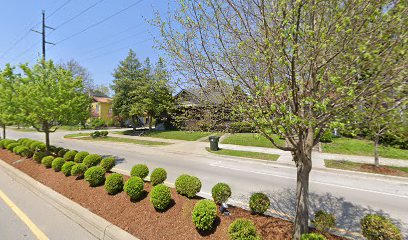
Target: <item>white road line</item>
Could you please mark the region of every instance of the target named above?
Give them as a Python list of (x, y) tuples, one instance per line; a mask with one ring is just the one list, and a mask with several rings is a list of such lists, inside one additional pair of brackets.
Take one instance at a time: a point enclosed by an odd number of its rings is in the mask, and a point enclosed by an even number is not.
[[(391, 193), (382, 192), (373, 190), (358, 188), (350, 187), (336, 184), (326, 183), (314, 181), (310, 181), (310, 183), (318, 184), (323, 185), (335, 187), (348, 189), (352, 190), (368, 192), (378, 194), (386, 195), (396, 197), (404, 198), (408, 199), (408, 196), (404, 195), (400, 195)], [(220, 165), (219, 162), (215, 162), (217, 163), (210, 164), (210, 166), (228, 169), (237, 171), (253, 173), (277, 177), (288, 179), (296, 180), (296, 178), (277, 174), (273, 174), (259, 171), (247, 170), (242, 169), (238, 168)]]

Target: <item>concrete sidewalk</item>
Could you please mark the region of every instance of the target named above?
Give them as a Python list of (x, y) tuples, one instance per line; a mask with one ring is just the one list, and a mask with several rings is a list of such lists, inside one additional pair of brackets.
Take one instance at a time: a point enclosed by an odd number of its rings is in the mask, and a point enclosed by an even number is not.
[(42, 240), (49, 239), (82, 239), (91, 240), (95, 239), (118, 240), (137, 240), (137, 238), (95, 214), (78, 204), (38, 182), (29, 176), (17, 169), (0, 160), (0, 209), (4, 210), (0, 216), (0, 239), (38, 239)]

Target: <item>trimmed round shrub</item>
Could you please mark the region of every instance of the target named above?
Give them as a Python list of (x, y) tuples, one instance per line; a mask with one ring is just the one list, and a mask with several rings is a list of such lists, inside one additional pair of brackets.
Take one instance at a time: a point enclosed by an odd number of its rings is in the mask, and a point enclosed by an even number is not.
[(76, 163), (73, 167), (72, 165), (71, 172), (71, 176), (77, 176), (75, 177), (81, 178), (83, 177), (86, 170), (88, 169), (85, 164), (81, 163)]
[(74, 161), (74, 159), (76, 155), (78, 152), (75, 150), (71, 150), (67, 152), (66, 152), (63, 157), (65, 161)]
[(326, 239), (323, 235), (316, 233), (310, 233), (306, 234), (302, 234), (301, 239), (302, 240), (326, 240)]
[(109, 133), (109, 132), (105, 130), (106, 131), (101, 131), (100, 134), (101, 137), (107, 137)]
[(231, 195), (231, 188), (225, 183), (217, 183), (212, 189), (212, 197), (217, 204), (220, 204), (226, 202)]
[(136, 200), (140, 199), (143, 193), (144, 186), (144, 182), (140, 177), (134, 176), (135, 177), (130, 177), (126, 182), (124, 186), (124, 191), (130, 196), (131, 200)]
[(7, 149), (7, 147), (10, 143), (11, 144), (18, 142), (14, 140), (5, 139), (3, 140), (2, 141), (2, 149)]
[(100, 155), (96, 154), (89, 154), (91, 155), (87, 155), (83, 160), (83, 163), (89, 168), (95, 166), (96, 166), (101, 162), (102, 158)]
[(57, 155), (59, 156), (57, 157), (62, 157), (63, 158), (65, 154), (69, 151), (71, 150), (68, 149), (61, 149), (59, 150)]
[(197, 193), (201, 190), (201, 182), (197, 177), (184, 174), (179, 176), (176, 180), (175, 184), (176, 190), (179, 194), (183, 195), (189, 198), (191, 198), (195, 197)]
[(50, 168), (52, 167), (52, 163), (54, 159), (54, 157), (52, 156), (48, 156), (44, 157), (41, 161), (41, 162), (46, 168)]
[(78, 163), (82, 163), (84, 158), (89, 155), (89, 153), (85, 151), (80, 151), (82, 152), (79, 152), (75, 155), (74, 160), (74, 162)]
[(263, 214), (270, 206), (270, 201), (268, 197), (263, 193), (255, 193), (251, 195), (249, 205), (253, 213), (259, 214)]
[(167, 178), (167, 173), (165, 169), (161, 168), (156, 168), (156, 170), (155, 168), (151, 174), (150, 179), (150, 180), (153, 186), (163, 183)]
[(52, 168), (53, 168), (55, 172), (57, 172), (61, 171), (61, 169), (65, 162), (63, 158), (59, 157), (55, 158), (52, 162)]
[(147, 177), (149, 173), (149, 171), (148, 167), (144, 164), (136, 164), (138, 165), (133, 166), (131, 170), (131, 176), (137, 176), (143, 179)]
[(22, 145), (26, 146), (26, 147), (30, 148), (31, 144), (36, 141), (29, 139), (24, 140), (22, 141)]
[(11, 143), (7, 145), (7, 150), (11, 151), (12, 153), (13, 151), (13, 149), (19, 146), (21, 146), (20, 143), (14, 142), (16, 143)]
[(45, 152), (46, 150), (46, 145), (42, 143), (41, 143), (37, 145), (34, 151), (40, 151)]
[(51, 154), (56, 155), (60, 149), (55, 146), (51, 145), (50, 146), (50, 153), (53, 153)]
[(381, 240), (385, 239), (390, 240), (403, 240), (400, 230), (388, 219), (382, 216), (373, 214), (369, 214), (364, 217), (360, 222), (363, 236), (369, 240)]
[(201, 200), (196, 203), (192, 212), (192, 218), (193, 222), (197, 229), (203, 230), (206, 231), (211, 230), (213, 227), (214, 219), (215, 221), (217, 212), (217, 207), (216, 205), (213, 201), (205, 199), (207, 200)]
[(332, 228), (335, 226), (335, 222), (336, 220), (333, 214), (320, 210), (316, 212), (315, 215), (314, 219), (311, 221), (317, 230), (321, 232), (330, 230)]
[(99, 166), (94, 166), (87, 169), (87, 170), (84, 175), (86, 181), (89, 182), (90, 186), (93, 187), (99, 186), (103, 184), (105, 180), (105, 171), (103, 167)]
[(153, 187), (150, 193), (150, 201), (153, 205), (155, 209), (160, 210), (165, 210), (169, 205), (171, 201), (171, 194), (170, 189), (166, 186), (162, 184), (160, 184)]
[(89, 135), (93, 138), (96, 138), (101, 136), (101, 133), (98, 131), (94, 131), (96, 132), (93, 132)]
[(16, 141), (21, 144), (22, 146), (23, 144), (23, 142), (30, 139), (27, 138), (21, 138)]
[(103, 158), (100, 163), (100, 167), (101, 165), (105, 170), (106, 171), (110, 171), (115, 165), (116, 159), (113, 157), (106, 157), (108, 158)]
[(34, 159), (37, 163), (41, 163), (42, 159), (48, 155), (44, 152), (35, 152), (33, 156), (33, 161)]
[(66, 162), (62, 165), (61, 170), (61, 172), (66, 176), (70, 176), (71, 174), (71, 170), (72, 168), (76, 163), (69, 161), (70, 162)]
[(123, 183), (123, 177), (121, 174), (117, 173), (113, 173), (106, 178), (104, 187), (107, 192), (112, 195), (116, 194), (122, 191), (123, 189), (124, 184)]
[(23, 157), (27, 157), (28, 158), (33, 156), (33, 153), (28, 147), (21, 145), (16, 147), (13, 150), (14, 153)]
[(38, 146), (42, 144), (41, 142), (37, 141), (32, 141), (30, 144), (29, 148), (33, 151), (36, 151), (37, 147)]
[(252, 240), (259, 240), (261, 239), (257, 234), (255, 225), (251, 220), (242, 218), (238, 218), (231, 223), (228, 228), (228, 232), (229, 238), (231, 240), (245, 240), (243, 239)]

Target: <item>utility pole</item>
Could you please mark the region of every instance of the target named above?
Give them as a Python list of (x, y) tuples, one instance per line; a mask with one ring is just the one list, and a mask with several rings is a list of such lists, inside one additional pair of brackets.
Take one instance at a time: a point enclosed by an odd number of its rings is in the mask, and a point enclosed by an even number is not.
[(33, 29), (30, 30), (37, 33), (38, 33), (42, 35), (42, 60), (45, 61), (46, 53), (46, 44), (56, 45), (54, 44), (56, 43), (47, 42), (46, 39), (46, 28), (50, 29), (55, 30), (54, 28), (50, 27), (45, 24), (45, 11), (42, 11), (42, 30), (41, 32)]

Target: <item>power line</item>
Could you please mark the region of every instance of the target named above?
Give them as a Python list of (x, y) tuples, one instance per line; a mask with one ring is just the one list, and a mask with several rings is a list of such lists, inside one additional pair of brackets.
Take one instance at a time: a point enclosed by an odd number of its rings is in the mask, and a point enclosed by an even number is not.
[(66, 41), (83, 33), (90, 29), (95, 27), (118, 15), (123, 12), (135, 6), (143, 1), (144, 0), (140, 0), (122, 9), (107, 17), (87, 27), (82, 30), (67, 37), (57, 42), (56, 44), (59, 44)]
[[(27, 29), (23, 35), (18, 39), (4, 52), (3, 53), (0, 58), (2, 58), (21, 42), (24, 39), (30, 34), (31, 30), (41, 24), (41, 22), (38, 22)], [(64, 7), (70, 2), (73, 0), (67, 0), (61, 5), (57, 8), (48, 16), (46, 17), (48, 18), (55, 14)], [(24, 54), (29, 51), (29, 49), (25, 51), (24, 52), (24, 53), (19, 55), (20, 56), (24, 55)]]
[(66, 1), (56, 9), (50, 14), (45, 18), (47, 19), (51, 17), (64, 7), (73, 0), (68, 0)]
[(101, 3), (105, 1), (106, 0), (101, 0), (97, 2), (96, 2), (80, 12), (74, 16), (60, 24), (56, 26), (57, 29), (60, 28), (70, 22), (79, 17), (90, 10), (91, 9), (95, 7)]
[(108, 55), (112, 53), (114, 53), (120, 50), (126, 49), (130, 49), (131, 48), (137, 44), (143, 43), (149, 41), (153, 39), (151, 38), (147, 39), (146, 39), (135, 43), (131, 45), (125, 46), (127, 47), (122, 47), (115, 49), (111, 51), (106, 52), (102, 54), (101, 54), (88, 58), (90, 60), (98, 58), (103, 56)]

